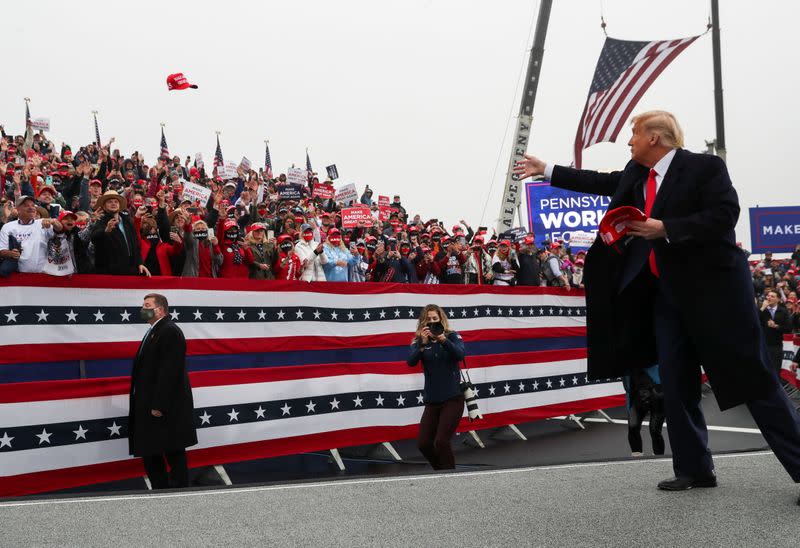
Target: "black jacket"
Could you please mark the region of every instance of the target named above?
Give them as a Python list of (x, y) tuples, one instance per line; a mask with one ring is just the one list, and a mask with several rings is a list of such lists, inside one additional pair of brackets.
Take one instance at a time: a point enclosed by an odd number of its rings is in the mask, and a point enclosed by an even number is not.
[[(111, 232), (105, 232), (109, 217), (105, 215), (96, 223), (92, 231), (91, 239), (95, 247), (95, 269), (97, 274), (128, 275), (139, 275), (138, 268), (142, 261), (138, 240), (133, 223), (129, 215), (120, 214), (121, 223)], [(119, 231), (119, 225), (125, 229), (125, 236)]]
[[(653, 249), (660, 274), (660, 285), (681, 311), (685, 327), (723, 410), (769, 393), (774, 382), (765, 360), (763, 337), (754, 298), (751, 276), (744, 253), (737, 247), (734, 230), (740, 211), (737, 193), (733, 187), (724, 162), (718, 157), (678, 149), (657, 193), (651, 216), (664, 222), (669, 241), (661, 239), (652, 242), (637, 237), (619, 254), (598, 238), (588, 252), (584, 272), (587, 307), (587, 341), (588, 375), (593, 379), (622, 376), (626, 369), (648, 367), (657, 363), (653, 318), (654, 292), (641, 274)], [(622, 172), (602, 173), (555, 166), (550, 184), (566, 189), (612, 197), (608, 210), (627, 205), (644, 209), (644, 189), (649, 169), (631, 160)]]
[(410, 354), (407, 360), (407, 364), (412, 367), (422, 362), (424, 377), (424, 384), (423, 399), (424, 403), (439, 403), (460, 395), (460, 363), (464, 358), (464, 346), (461, 337), (455, 332), (449, 332), (444, 343), (434, 342), (425, 347), (421, 347), (419, 338), (415, 338), (411, 345)]
[[(152, 456), (174, 451), (197, 444), (193, 413), (193, 399), (185, 364), (186, 344), (182, 330), (166, 316), (156, 323), (147, 335), (144, 347), (140, 346), (133, 363), (129, 404), (129, 453), (135, 456)], [(154, 417), (150, 412), (154, 409), (162, 411), (163, 417)]]
[(768, 321), (773, 319), (768, 309), (760, 310), (759, 315), (767, 346), (776, 346), (783, 347), (783, 335), (792, 332), (792, 318), (785, 306), (778, 304), (775, 313), (774, 321), (778, 326), (778, 328), (772, 328), (768, 326)]
[(519, 269), (517, 273), (517, 285), (534, 286), (541, 286), (540, 264), (536, 254), (518, 253), (517, 256), (519, 265)]

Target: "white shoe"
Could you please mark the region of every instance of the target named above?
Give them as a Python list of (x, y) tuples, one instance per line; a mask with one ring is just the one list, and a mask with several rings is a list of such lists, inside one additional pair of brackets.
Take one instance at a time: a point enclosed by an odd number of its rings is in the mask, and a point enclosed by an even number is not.
[(632, 452), (631, 455), (633, 457), (642, 457), (643, 455), (643, 453), (641, 452)]

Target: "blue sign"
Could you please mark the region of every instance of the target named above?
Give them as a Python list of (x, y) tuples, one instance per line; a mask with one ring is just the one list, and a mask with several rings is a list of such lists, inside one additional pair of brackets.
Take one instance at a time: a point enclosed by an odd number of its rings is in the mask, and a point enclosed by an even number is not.
[(800, 206), (785, 207), (750, 208), (750, 220), (752, 253), (763, 253), (769, 251), (780, 253), (791, 253), (800, 242)]
[[(537, 245), (546, 240), (552, 241), (559, 240), (569, 241), (571, 233), (578, 231), (596, 233), (599, 225), (611, 201), (611, 197), (579, 193), (554, 187), (548, 181), (538, 181), (525, 184), (527, 200), (529, 227), (534, 234)], [(586, 246), (571, 246), (580, 249)]]

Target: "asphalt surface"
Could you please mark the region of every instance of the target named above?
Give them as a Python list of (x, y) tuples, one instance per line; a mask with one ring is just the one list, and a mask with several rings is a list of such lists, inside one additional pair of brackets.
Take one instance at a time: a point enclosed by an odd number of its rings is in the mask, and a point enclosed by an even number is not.
[[(529, 440), (523, 442), (507, 428), (477, 431), (486, 448), (481, 448), (465, 433), (452, 439), (458, 470), (468, 471), (507, 467), (532, 466), (625, 459), (630, 457), (626, 424), (609, 424), (597, 414), (585, 414), (585, 430), (580, 429), (575, 422), (567, 420), (546, 420), (517, 425)], [(392, 443), (404, 461), (396, 463), (380, 445), (339, 449), (348, 470), (340, 473), (329, 453), (325, 452), (225, 464), (224, 469), (234, 486), (238, 485), (296, 480), (342, 479), (375, 475), (392, 476), (427, 473), (430, 469), (417, 449), (415, 440), (403, 440)], [(716, 453), (766, 449), (766, 444), (745, 407), (741, 406), (721, 413), (710, 393), (703, 401), (704, 413), (712, 429), (709, 434), (709, 447)], [(144, 480), (136, 479), (89, 486), (62, 491), (62, 495), (83, 493), (112, 492), (145, 489)], [(214, 469), (190, 470), (195, 487), (222, 485), (223, 481)], [(606, 410), (611, 418), (624, 423), (627, 414), (624, 408)], [(643, 425), (642, 434), (646, 455), (652, 455), (648, 429)], [(670, 451), (666, 429), (667, 457)]]
[(672, 473), (668, 459), (643, 459), (612, 462), (379, 478), (110, 497), (89, 497), (70, 500), (46, 499), (0, 504), (3, 546), (76, 546), (312, 546), (394, 545), (398, 546), (798, 546), (800, 508), (794, 504), (800, 489), (791, 483), (771, 452), (721, 455), (716, 458), (720, 487), (677, 493), (659, 492), (654, 484)]

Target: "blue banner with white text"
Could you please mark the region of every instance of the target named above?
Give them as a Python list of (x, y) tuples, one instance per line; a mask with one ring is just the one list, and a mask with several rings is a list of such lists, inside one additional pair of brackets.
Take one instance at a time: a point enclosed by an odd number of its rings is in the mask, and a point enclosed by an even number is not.
[(800, 206), (789, 206), (785, 207), (762, 207), (750, 208), (751, 246), (754, 253), (774, 252), (781, 253), (791, 253), (800, 242)]
[[(552, 242), (558, 240), (569, 242), (572, 232), (585, 232), (596, 233), (600, 222), (610, 203), (611, 197), (579, 193), (554, 187), (547, 181), (538, 181), (525, 184), (529, 225), (538, 246), (545, 240)], [(573, 248), (586, 249), (587, 245), (572, 245)]]

